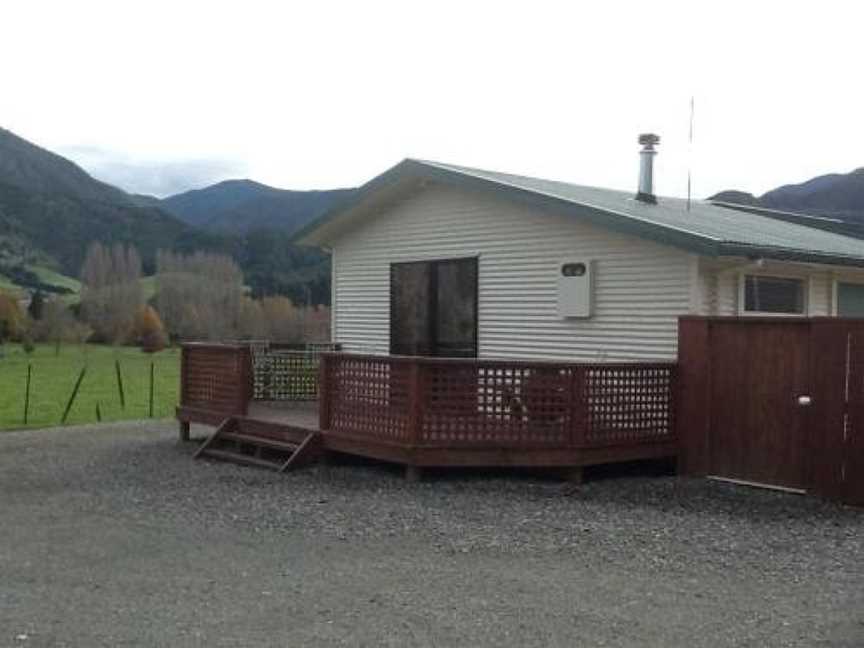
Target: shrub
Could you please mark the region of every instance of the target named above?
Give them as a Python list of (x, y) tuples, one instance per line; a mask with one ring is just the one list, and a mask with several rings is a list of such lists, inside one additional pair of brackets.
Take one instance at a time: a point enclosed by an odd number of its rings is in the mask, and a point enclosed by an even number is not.
[(156, 311), (152, 306), (146, 305), (139, 310), (136, 316), (135, 327), (135, 334), (137, 342), (144, 352), (150, 353), (159, 351), (165, 348), (169, 342), (161, 319)]

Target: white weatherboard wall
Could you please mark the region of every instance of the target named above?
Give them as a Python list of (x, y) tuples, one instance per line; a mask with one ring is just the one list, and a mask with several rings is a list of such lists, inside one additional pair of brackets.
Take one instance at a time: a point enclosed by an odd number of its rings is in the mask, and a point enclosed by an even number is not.
[[(406, 261), (477, 256), (479, 271), (479, 356), (487, 358), (570, 360), (675, 360), (677, 349), (677, 317), (697, 308), (695, 301), (703, 298), (693, 284), (698, 278), (696, 258), (686, 252), (586, 224), (573, 217), (535, 211), (485, 192), (432, 184), (404, 201), (368, 217), (329, 243), (333, 250), (333, 339), (343, 344), (346, 351), (382, 353), (389, 352), (390, 263)], [(557, 283), (561, 261), (595, 260), (595, 315), (589, 319), (564, 319), (557, 315)]]

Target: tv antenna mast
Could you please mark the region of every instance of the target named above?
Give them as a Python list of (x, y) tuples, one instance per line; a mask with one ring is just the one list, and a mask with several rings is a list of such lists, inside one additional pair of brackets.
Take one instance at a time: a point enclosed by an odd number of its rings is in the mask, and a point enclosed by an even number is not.
[(694, 108), (695, 98), (691, 95), (690, 105), (689, 124), (688, 151), (687, 187), (687, 197), (686, 208), (690, 212), (691, 204), (692, 169), (694, 118)]

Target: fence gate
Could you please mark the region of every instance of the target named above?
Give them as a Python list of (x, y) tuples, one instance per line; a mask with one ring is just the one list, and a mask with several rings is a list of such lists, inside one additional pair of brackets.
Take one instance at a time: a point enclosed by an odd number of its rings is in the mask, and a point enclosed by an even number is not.
[(786, 318), (718, 318), (684, 317), (679, 326), (681, 466), (684, 472), (801, 489), (849, 502), (864, 504), (864, 321), (833, 318), (794, 319)]
[(715, 323), (711, 333), (711, 401), (713, 405), (711, 427), (708, 442), (708, 474), (793, 488), (806, 488), (806, 457), (807, 409), (798, 402), (799, 397), (808, 395), (809, 353), (809, 337), (807, 328), (802, 326), (755, 323), (744, 328), (736, 323)]

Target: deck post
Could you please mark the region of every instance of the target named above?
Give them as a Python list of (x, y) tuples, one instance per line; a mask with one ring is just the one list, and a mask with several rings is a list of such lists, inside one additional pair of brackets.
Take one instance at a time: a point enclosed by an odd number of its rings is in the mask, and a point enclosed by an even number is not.
[(331, 425), (332, 387), (330, 379), (330, 368), (335, 359), (326, 353), (321, 353), (319, 360), (319, 429), (323, 431), (329, 430)]
[(421, 382), (422, 378), (421, 373), (422, 369), (419, 359), (413, 358), (409, 366), (408, 381), (408, 435), (412, 446), (416, 447), (420, 444), (420, 439), (422, 412), (422, 386)]
[(413, 464), (405, 465), (405, 477), (406, 481), (413, 483), (418, 482), (422, 480), (422, 469), (418, 466)]
[(408, 367), (408, 427), (407, 431), (410, 449), (409, 462), (405, 470), (406, 480), (413, 482), (420, 480), (421, 471), (413, 462), (415, 453), (421, 442), (423, 396), (422, 389), (422, 367), (419, 358), (413, 358)]
[(580, 366), (572, 366), (570, 374), (570, 382), (568, 392), (568, 399), (570, 418), (570, 444), (572, 448), (584, 447), (586, 440), (586, 424), (587, 420), (586, 403), (584, 396), (585, 368)]
[(245, 416), (248, 412), (249, 404), (252, 398), (254, 389), (253, 384), (253, 371), (251, 361), (251, 348), (247, 345), (243, 345), (237, 350), (240, 356), (239, 377), (241, 387), (238, 391), (239, 402), (238, 405), (238, 414)]
[(179, 423), (179, 442), (186, 442), (190, 441), (190, 421), (181, 420)]

